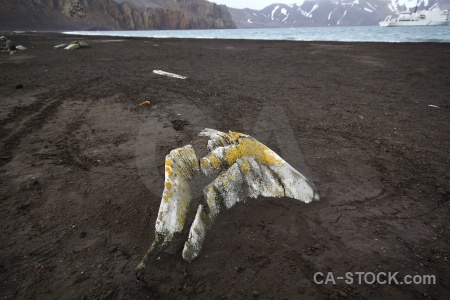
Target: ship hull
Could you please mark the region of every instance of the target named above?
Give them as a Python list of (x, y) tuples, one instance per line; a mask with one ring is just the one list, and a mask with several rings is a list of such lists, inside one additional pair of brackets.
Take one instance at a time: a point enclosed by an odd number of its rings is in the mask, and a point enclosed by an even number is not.
[(380, 27), (402, 27), (425, 26), (445, 26), (449, 24), (449, 14), (448, 10), (441, 11), (436, 5), (436, 4), (427, 11), (415, 11), (414, 13), (406, 12), (401, 12), (395, 19), (391, 16), (387, 16), (383, 21), (379, 22)]
[(388, 22), (384, 21), (378, 23), (382, 27), (404, 27), (425, 26), (447, 26), (449, 23), (449, 21), (437, 21), (423, 20), (427, 22), (419, 21), (412, 21), (406, 22), (408, 21), (398, 22), (399, 21), (392, 22)]

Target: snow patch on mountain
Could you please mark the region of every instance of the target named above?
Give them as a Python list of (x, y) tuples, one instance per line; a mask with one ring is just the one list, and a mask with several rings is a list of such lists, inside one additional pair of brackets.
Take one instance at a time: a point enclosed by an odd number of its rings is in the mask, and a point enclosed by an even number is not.
[(418, 6), (425, 5), (423, 6), (428, 6), (429, 4), (429, 0), (418, 0), (420, 1), (414, 0), (391, 0), (391, 5), (390, 5), (393, 9), (393, 11), (398, 12), (405, 10), (408, 11), (416, 7), (416, 5)]
[(282, 14), (286, 16), (282, 21), (284, 24), (289, 17), (289, 14), (287, 10), (284, 8), (281, 9), (281, 14)]
[(337, 22), (338, 26), (342, 21), (342, 19), (346, 16), (347, 12), (347, 10), (345, 10), (343, 15)]
[(328, 20), (330, 20), (331, 16), (336, 10), (336, 8), (330, 12), (328, 16)]
[(319, 8), (319, 3), (318, 3), (316, 4), (315, 4), (310, 12), (309, 11), (308, 17), (312, 18), (311, 17), (313, 12), (318, 8)]
[(279, 8), (281, 6), (277, 5), (272, 11), (271, 16), (271, 20), (274, 20), (274, 15), (275, 13)]

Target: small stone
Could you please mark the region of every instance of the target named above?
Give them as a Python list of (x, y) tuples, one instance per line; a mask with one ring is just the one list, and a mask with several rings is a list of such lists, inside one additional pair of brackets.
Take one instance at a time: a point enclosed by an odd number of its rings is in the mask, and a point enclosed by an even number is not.
[(114, 290), (108, 290), (110, 291), (106, 292), (102, 298), (104, 299), (108, 299), (114, 294)]
[(260, 294), (256, 291), (253, 292), (253, 297), (258, 297), (259, 295)]
[(80, 238), (85, 238), (87, 234), (87, 233), (83, 231), (83, 232), (80, 233)]
[(347, 297), (347, 294), (346, 293), (342, 291), (338, 291), (338, 294), (342, 297)]
[(111, 253), (115, 252), (117, 249), (117, 247), (116, 246), (112, 246), (109, 250), (108, 252)]

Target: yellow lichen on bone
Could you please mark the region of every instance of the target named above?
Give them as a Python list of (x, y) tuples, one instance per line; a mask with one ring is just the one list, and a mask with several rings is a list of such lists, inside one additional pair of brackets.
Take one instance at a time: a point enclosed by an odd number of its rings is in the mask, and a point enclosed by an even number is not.
[(229, 136), (231, 141), (235, 142), (244, 135), (242, 133), (229, 131), (228, 136)]
[[(166, 203), (168, 203), (170, 196), (170, 191), (166, 190), (163, 193), (163, 195), (162, 200)], [(164, 214), (162, 213), (164, 212), (160, 212), (160, 215)]]
[(173, 172), (171, 168), (167, 166), (165, 168), (165, 173), (169, 174), (169, 175), (173, 174)]
[(165, 186), (157, 220), (156, 221), (156, 233), (164, 237), (165, 242), (169, 241), (175, 232), (181, 232), (184, 226), (185, 218), (189, 209), (192, 197), (190, 186), (190, 181), (195, 174), (199, 171), (199, 165), (193, 147), (189, 145), (184, 147), (173, 150), (166, 156), (165, 165), (166, 172), (165, 175)]
[(240, 166), (241, 171), (245, 174), (243, 175), (248, 175), (250, 171), (251, 168), (247, 160), (245, 160), (245, 162), (244, 160)]
[(206, 196), (206, 201), (209, 207), (213, 207), (217, 205), (217, 194), (212, 184), (211, 186), (210, 184), (209, 188), (205, 188), (208, 189), (207, 192), (204, 192), (205, 195), (209, 195), (210, 196)]
[(270, 165), (282, 162), (282, 159), (277, 158), (271, 150), (266, 146), (262, 144), (256, 140), (252, 138), (244, 138), (238, 140), (238, 145), (233, 145), (225, 149), (225, 157), (228, 167), (235, 163), (236, 160), (243, 157), (255, 157), (259, 163)]
[[(225, 133), (211, 129), (206, 129), (198, 135), (209, 137), (208, 148), (212, 152), (201, 160), (201, 169), (206, 175), (210, 175), (221, 172), (222, 169), (226, 170), (235, 164), (238, 159), (246, 157), (253, 157), (262, 166), (267, 166), (281, 182), (285, 191), (285, 196), (300, 200), (307, 203), (313, 200), (318, 200), (319, 196), (314, 190), (305, 177), (286, 162), (273, 151), (250, 136), (236, 132)], [(244, 164), (240, 168), (244, 175), (248, 177), (248, 166)], [(221, 158), (223, 161), (218, 168), (217, 158)]]
[(208, 142), (208, 144), (214, 145), (213, 149), (209, 155), (201, 159), (200, 166), (205, 174), (209, 175), (219, 171), (223, 168), (227, 169), (236, 162), (237, 159), (244, 157), (254, 157), (260, 164), (271, 165), (280, 164), (284, 162), (278, 155), (267, 147), (250, 136), (240, 133), (231, 131), (227, 134), (220, 132), (214, 131), (210, 129), (202, 134), (211, 137), (213, 142)]
[(256, 198), (260, 196), (269, 197), (290, 197), (307, 203), (320, 199), (318, 195), (305, 177), (270, 149), (250, 136), (237, 132), (224, 133), (213, 129), (206, 129), (198, 135), (209, 137), (208, 146), (209, 154), (199, 162), (192, 147), (188, 146), (174, 150), (166, 157), (165, 170), (165, 186), (155, 228), (156, 236), (154, 243), (139, 267), (143, 267), (148, 256), (154, 249), (158, 249), (172, 241), (174, 233), (181, 232), (186, 221), (192, 198), (190, 187), (190, 180), (200, 169), (207, 175), (220, 172), (216, 179), (203, 190), (205, 201), (199, 206), (183, 250), (183, 258), (188, 261), (192, 261), (200, 253), (206, 233), (214, 223), (220, 211), (220, 205), (230, 208), (239, 202), (244, 201), (247, 197)]
[(155, 240), (142, 261), (137, 268), (143, 268), (148, 258), (162, 249), (173, 240), (174, 234), (182, 231), (188, 214), (192, 199), (190, 183), (191, 179), (199, 172), (199, 163), (194, 150), (191, 145), (173, 150), (166, 156), (165, 165), (165, 182), (164, 189), (155, 226)]
[(208, 162), (209, 166), (210, 166), (214, 168), (219, 168), (222, 164), (222, 159), (218, 157), (216, 153), (211, 153), (211, 156), (210, 154)]

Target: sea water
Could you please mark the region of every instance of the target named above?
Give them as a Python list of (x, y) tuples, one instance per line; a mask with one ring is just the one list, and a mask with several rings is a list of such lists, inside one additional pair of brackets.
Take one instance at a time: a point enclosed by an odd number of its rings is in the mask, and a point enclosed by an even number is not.
[(64, 32), (68, 34), (123, 37), (140, 37), (163, 38), (186, 38), (209, 39), (240, 39), (263, 40), (282, 40), (305, 41), (328, 41), (351, 42), (436, 42), (450, 43), (450, 26), (445, 26), (402, 27), (357, 26), (341, 27), (310, 27), (288, 28), (269, 28), (247, 29), (222, 29), (200, 30), (156, 30), (122, 31), (82, 31)]

